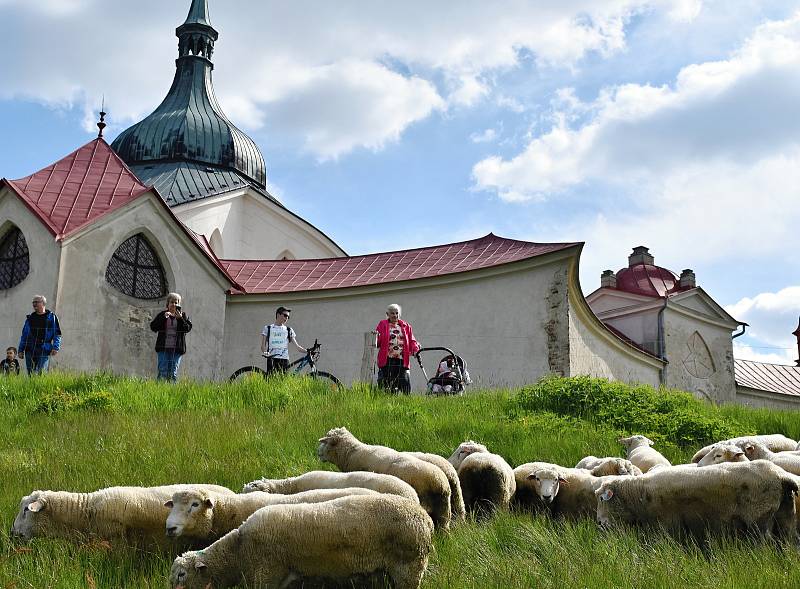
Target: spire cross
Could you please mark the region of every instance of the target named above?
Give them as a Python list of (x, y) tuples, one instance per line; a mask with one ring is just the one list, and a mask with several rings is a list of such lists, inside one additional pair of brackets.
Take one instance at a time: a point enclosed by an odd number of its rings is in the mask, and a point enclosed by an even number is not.
[(797, 339), (798, 351), (798, 359), (796, 360), (796, 364), (799, 368), (800, 366), (800, 323), (799, 321), (798, 327), (793, 333), (793, 335), (795, 335)]
[(104, 96), (103, 94), (100, 113), (99, 111), (100, 119), (97, 125), (99, 129), (98, 138), (103, 138), (103, 132), (106, 126), (107, 126), (104, 120), (107, 113), (104, 110)]

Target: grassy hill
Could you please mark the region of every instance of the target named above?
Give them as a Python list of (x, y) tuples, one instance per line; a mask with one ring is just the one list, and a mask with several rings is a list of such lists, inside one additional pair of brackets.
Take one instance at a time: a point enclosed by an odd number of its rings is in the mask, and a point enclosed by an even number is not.
[[(585, 378), (549, 379), (519, 390), (483, 391), (459, 398), (391, 397), (363, 387), (333, 393), (312, 381), (294, 379), (222, 384), (181, 383), (177, 386), (101, 375), (75, 376), (53, 374), (36, 379), (8, 378), (0, 383), (0, 588), (165, 588), (171, 557), (96, 542), (82, 545), (39, 539), (26, 546), (11, 544), (8, 535), (21, 497), (36, 489), (87, 491), (113, 485), (155, 485), (182, 482), (214, 482), (239, 491), (243, 483), (264, 476), (285, 477), (316, 469), (331, 469), (316, 459), (317, 439), (332, 427), (344, 425), (365, 442), (449, 455), (462, 440), (475, 439), (506, 458), (512, 466), (539, 459), (571, 466), (585, 455), (623, 455), (616, 437), (631, 433), (647, 434), (673, 463), (686, 462), (699, 446), (723, 437), (753, 433), (781, 433), (800, 439), (800, 413), (705, 405), (684, 393), (666, 392)], [(638, 531), (600, 532), (592, 521), (558, 522), (541, 515), (503, 514), (485, 523), (468, 523), (436, 538), (436, 550), (423, 584), (425, 588), (622, 587), (800, 587), (800, 552), (745, 540), (714, 538), (705, 546), (679, 542), (660, 533)]]

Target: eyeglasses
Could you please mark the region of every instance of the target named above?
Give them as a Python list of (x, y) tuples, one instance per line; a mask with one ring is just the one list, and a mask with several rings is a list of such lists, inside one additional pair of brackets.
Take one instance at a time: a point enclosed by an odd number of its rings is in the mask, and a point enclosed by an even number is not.
[(43, 304), (44, 304), (43, 301), (35, 300), (37, 301), (32, 301), (32, 305)]
[(290, 315), (285, 313), (281, 313), (281, 314), (284, 318), (289, 319)]

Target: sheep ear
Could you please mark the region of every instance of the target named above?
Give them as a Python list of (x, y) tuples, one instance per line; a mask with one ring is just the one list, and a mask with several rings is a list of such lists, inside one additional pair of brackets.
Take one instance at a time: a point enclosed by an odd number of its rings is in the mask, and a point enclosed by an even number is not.
[(611, 489), (607, 489), (600, 495), (600, 499), (603, 501), (608, 501), (612, 498), (614, 494), (612, 490)]
[(164, 503), (164, 506), (170, 509), (173, 508), (174, 504), (172, 500), (169, 500)]
[(28, 511), (35, 513), (42, 511), (46, 507), (46, 503), (41, 499), (35, 501), (28, 505)]
[(202, 570), (207, 568), (207, 565), (203, 562), (201, 560), (197, 560), (195, 563), (195, 569), (198, 570)]
[(212, 499), (208, 498), (206, 498), (203, 503), (204, 503), (205, 506), (210, 509), (214, 507), (214, 503)]
[(569, 481), (566, 479), (562, 477), (558, 477), (559, 484), (564, 485), (569, 485)]

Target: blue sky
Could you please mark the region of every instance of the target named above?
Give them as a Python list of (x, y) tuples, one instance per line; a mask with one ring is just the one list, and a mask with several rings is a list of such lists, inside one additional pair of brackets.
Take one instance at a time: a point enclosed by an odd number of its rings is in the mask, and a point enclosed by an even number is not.
[[(216, 93), (226, 114), (258, 142), (267, 162), (270, 189), (289, 207), (324, 230), (352, 255), (474, 238), (488, 232), (529, 241), (585, 241), (581, 279), (586, 294), (597, 288), (601, 270), (622, 268), (633, 245), (649, 245), (657, 263), (676, 271), (693, 267), (702, 286), (738, 319), (752, 324), (747, 336), (736, 340), (736, 355), (786, 363), (797, 356), (792, 332), (800, 315), (800, 106), (800, 0), (614, 0), (405, 2), (209, 0), (212, 23), (221, 32), (214, 56)], [(109, 139), (156, 108), (171, 83), (178, 44), (173, 31), (185, 18), (190, 0), (107, 2), (97, 0), (0, 0), (0, 17), (5, 24), (0, 52), (0, 177), (17, 178), (36, 171), (91, 139), (102, 94), (106, 97)]]

